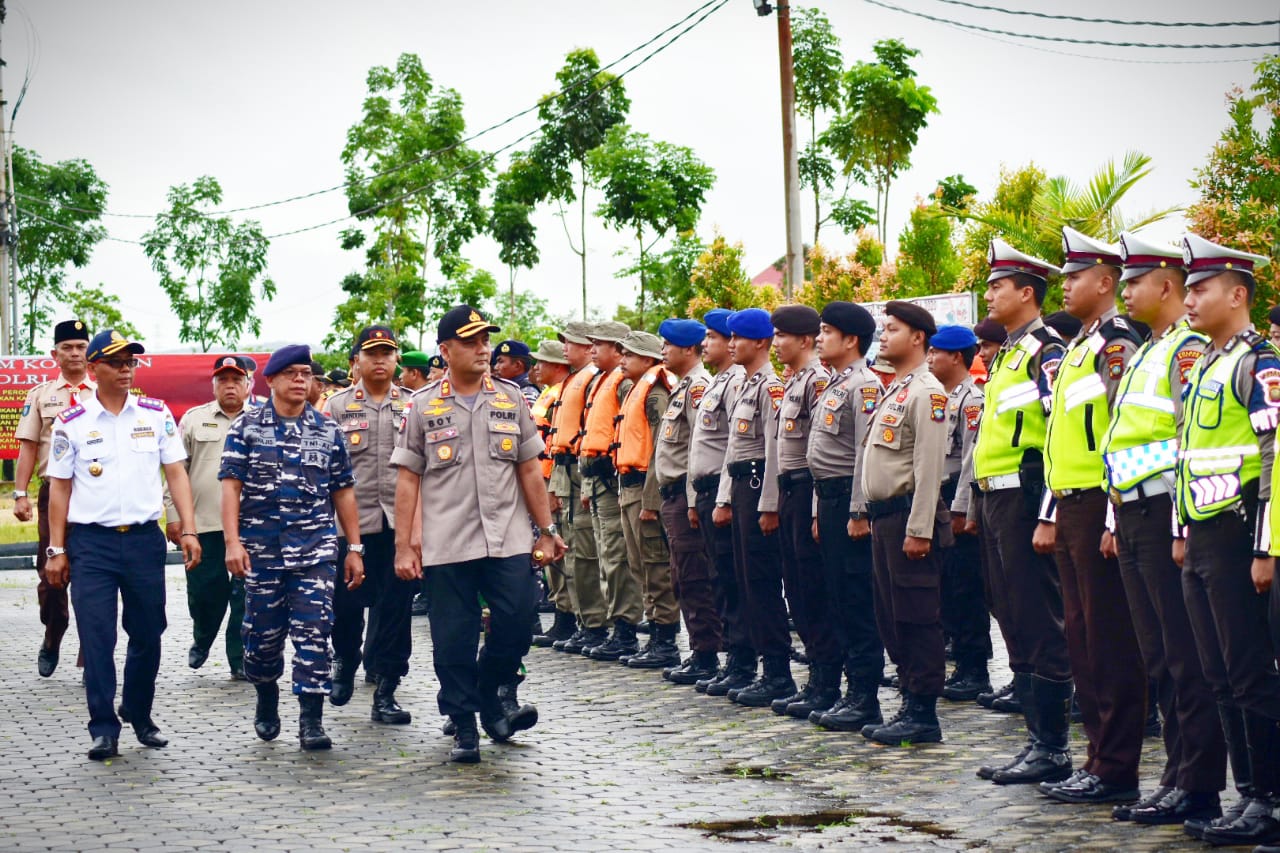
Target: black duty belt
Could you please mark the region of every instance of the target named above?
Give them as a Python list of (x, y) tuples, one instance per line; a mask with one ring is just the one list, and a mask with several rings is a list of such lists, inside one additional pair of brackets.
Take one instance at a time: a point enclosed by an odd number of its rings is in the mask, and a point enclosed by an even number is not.
[(646, 477), (646, 472), (642, 471), (632, 471), (619, 474), (619, 482), (622, 487), (630, 488), (644, 485)]
[(869, 519), (873, 521), (879, 518), (910, 510), (913, 502), (913, 493), (878, 501), (867, 501), (867, 511)]
[(556, 454), (554, 457), (554, 464), (561, 466), (572, 466), (577, 464), (577, 457), (570, 454)]
[(585, 477), (609, 478), (616, 473), (612, 459), (606, 455), (597, 457), (583, 457), (579, 459), (580, 474)]
[(813, 478), (809, 469), (805, 468), (780, 473), (778, 478), (780, 489), (789, 490), (802, 486), (813, 484)]
[(714, 493), (718, 491), (720, 479), (720, 474), (705, 475), (707, 476), (698, 477), (693, 480), (693, 485), (696, 493), (702, 494), (709, 493)]
[(687, 481), (687, 476), (681, 476), (676, 480), (668, 484), (659, 486), (659, 491), (663, 500), (672, 499), (682, 494), (686, 491)]
[(828, 478), (814, 481), (814, 488), (820, 499), (830, 499), (846, 497), (851, 495), (853, 478), (849, 477), (842, 477)]
[(765, 468), (765, 461), (762, 459), (756, 459), (728, 463), (727, 468), (727, 472), (731, 478), (736, 480), (751, 477), (758, 477), (762, 476)]

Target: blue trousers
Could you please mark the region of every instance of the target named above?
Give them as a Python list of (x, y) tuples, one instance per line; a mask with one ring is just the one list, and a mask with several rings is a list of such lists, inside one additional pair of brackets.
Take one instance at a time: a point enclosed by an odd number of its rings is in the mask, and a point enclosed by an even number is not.
[(245, 579), (245, 615), (242, 631), (244, 650), (244, 672), (247, 680), (254, 683), (276, 682), (283, 674), (285, 640), (291, 640), (294, 648), (292, 679), (294, 693), (329, 693), (331, 689), (329, 639), (333, 621), (333, 603), (336, 566), (332, 561), (294, 568), (253, 560)]
[(117, 637), (117, 600), (123, 603), (122, 627), (129, 636), (121, 700), (137, 725), (150, 719), (161, 652), (161, 636), (166, 628), (164, 571), (165, 561), (165, 540), (157, 523), (133, 525), (127, 532), (96, 525), (71, 525), (67, 539), (67, 551), (71, 572), (70, 594), (85, 665), (84, 676), (90, 720), (88, 728), (92, 737), (118, 737), (122, 728), (114, 706), (116, 688), (115, 649)]

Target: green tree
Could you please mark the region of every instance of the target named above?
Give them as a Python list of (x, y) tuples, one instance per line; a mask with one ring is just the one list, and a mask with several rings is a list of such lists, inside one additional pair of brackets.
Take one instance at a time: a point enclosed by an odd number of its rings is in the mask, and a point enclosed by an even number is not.
[(533, 206), (521, 200), (530, 196), (530, 190), (523, 184), (527, 181), (538, 181), (538, 171), (524, 155), (517, 154), (508, 170), (500, 174), (495, 183), (489, 231), (499, 246), (499, 258), (508, 268), (508, 290), (507, 308), (510, 313), (516, 312), (517, 297), (515, 287), (516, 272), (520, 268), (530, 269), (538, 263), (540, 255), (536, 240), (536, 229), (531, 220)]
[[(812, 189), (814, 209), (814, 246), (818, 243), (822, 226), (831, 219), (831, 215), (823, 216), (822, 203), (824, 192), (832, 190), (835, 182), (835, 171), (827, 151), (818, 139), (817, 120), (819, 113), (838, 109), (843, 62), (839, 40), (825, 15), (817, 8), (795, 8), (791, 16), (796, 107), (799, 114), (809, 122), (809, 138), (799, 157), (799, 174), (802, 186)], [(841, 198), (847, 197), (848, 180)]]
[(85, 323), (87, 327), (95, 333), (99, 330), (113, 328), (132, 341), (138, 339), (140, 334), (135, 326), (124, 320), (117, 296), (106, 292), (101, 285), (92, 286), (79, 283), (65, 292), (63, 302), (70, 314)]
[(1248, 93), (1238, 88), (1227, 94), (1229, 122), (1192, 184), (1201, 196), (1186, 212), (1193, 231), (1204, 238), (1272, 258), (1272, 263), (1254, 270), (1258, 286), (1253, 309), (1254, 321), (1265, 329), (1268, 308), (1280, 301), (1280, 119), (1280, 57), (1272, 56), (1255, 65), (1256, 78)]
[(143, 248), (180, 323), (179, 340), (196, 343), (204, 353), (219, 344), (235, 347), (242, 333), (257, 335), (262, 327), (255, 301), (273, 299), (277, 288), (272, 280), (266, 277), (268, 241), (258, 221), (233, 222), (232, 218), (211, 213), (222, 201), (222, 190), (216, 178), (204, 175), (189, 185), (181, 184), (171, 187), (168, 194), (169, 210), (156, 215), (154, 228), (143, 236)]
[(438, 87), (415, 54), (403, 53), (393, 68), (374, 66), (367, 75), (368, 92), (360, 120), (349, 128), (341, 159), (346, 169), (349, 212), (372, 227), (372, 241), (361, 227), (345, 230), (340, 237), (344, 250), (365, 247), (365, 272), (356, 279), (349, 275), (342, 284), (349, 300), (337, 309), (337, 320), (359, 326), (374, 322), (386, 323), (399, 333), (415, 329), (420, 338), (430, 323), (424, 312), (433, 260), (441, 280), (451, 281), (464, 266), (463, 247), (491, 223), (482, 198), (490, 178), (489, 156), (462, 144), (466, 134), (462, 97), (455, 89)]
[(556, 317), (551, 314), (546, 300), (527, 290), (518, 290), (515, 296), (515, 311), (511, 310), (508, 305), (494, 315), (494, 323), (501, 326), (500, 338), (521, 340), (533, 350), (541, 340), (555, 340), (558, 330), (573, 317), (572, 313), (563, 317)]
[(907, 225), (899, 236), (899, 255), (897, 261), (895, 296), (917, 296), (957, 291), (964, 288), (961, 278), (963, 263), (956, 245), (956, 221), (945, 213), (947, 208), (967, 210), (977, 190), (959, 174), (941, 179), (935, 191), (928, 199), (918, 200)]
[(107, 235), (99, 221), (106, 206), (107, 187), (87, 161), (78, 159), (45, 164), (34, 151), (15, 145), (13, 153), (13, 175), (17, 204), (15, 255), (18, 269), (15, 285), (22, 310), (22, 328), (13, 330), (14, 351), (34, 351), (37, 334), (50, 327), (53, 307), (68, 296), (67, 277), (70, 268), (82, 268), (88, 264), (93, 247)]
[(937, 103), (929, 87), (919, 85), (908, 60), (920, 54), (897, 39), (879, 40), (873, 47), (877, 62), (857, 62), (844, 74), (841, 110), (823, 135), (824, 142), (843, 163), (843, 173), (875, 188), (876, 197), (875, 220), (879, 237), (885, 241), (890, 187), (895, 178), (910, 166), (910, 155), (918, 140), (919, 131), (927, 126), (929, 116), (938, 112)]
[(588, 169), (602, 190), (603, 200), (595, 212), (607, 223), (619, 230), (630, 230), (636, 239), (637, 261), (629, 269), (639, 273), (638, 311), (642, 320), (646, 314), (648, 255), (670, 233), (691, 231), (697, 224), (705, 196), (716, 180), (713, 170), (696, 157), (691, 149), (657, 140), (619, 123), (608, 131), (602, 144), (588, 153)]
[[(648, 328), (668, 317), (685, 316), (689, 301), (695, 295), (690, 277), (698, 260), (709, 248), (692, 230), (676, 235), (669, 246), (660, 253), (649, 253), (644, 260), (644, 274), (651, 300), (645, 315), (648, 325), (636, 325), (629, 319), (622, 319), (623, 312), (640, 324), (641, 317), (635, 307), (619, 306), (614, 318), (635, 328)], [(619, 277), (640, 275), (638, 261), (618, 273)]]
[(745, 251), (741, 242), (731, 244), (718, 232), (712, 242), (696, 261), (689, 276), (693, 295), (686, 307), (686, 316), (700, 318), (711, 308), (721, 307), (737, 310), (749, 307), (775, 308), (781, 301), (781, 293), (776, 287), (753, 285), (743, 265)]

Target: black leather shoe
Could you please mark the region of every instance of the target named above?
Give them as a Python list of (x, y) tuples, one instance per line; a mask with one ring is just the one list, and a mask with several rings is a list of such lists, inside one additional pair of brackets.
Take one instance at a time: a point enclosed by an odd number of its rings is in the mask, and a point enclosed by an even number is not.
[(193, 644), (189, 649), (188, 658), (188, 666), (193, 669), (197, 669), (201, 668), (208, 658), (209, 650), (200, 648), (197, 644)]
[(1049, 781), (1056, 781), (1068, 778), (1072, 772), (1072, 763), (1070, 753), (1044, 749), (1038, 747), (1032, 749), (1021, 762), (1013, 767), (995, 772), (991, 780), (996, 784), (1032, 784)]
[(1023, 761), (1032, 748), (1032, 742), (1028, 741), (1015, 756), (1011, 760), (999, 765), (993, 764), (989, 764), (980, 766), (976, 773), (979, 778), (990, 781), (996, 772), (1010, 769)]
[(1273, 815), (1274, 806), (1269, 800), (1255, 799), (1249, 805), (1241, 816), (1229, 824), (1221, 826), (1210, 825), (1204, 831), (1202, 840), (1215, 846), (1251, 844), (1269, 844), (1280, 840), (1280, 823)]
[(1118, 821), (1130, 821), (1134, 811), (1141, 809), (1149, 809), (1157, 804), (1176, 789), (1172, 787), (1162, 785), (1156, 788), (1152, 793), (1133, 804), (1123, 804), (1115, 806), (1112, 811), (1112, 819)]
[(873, 694), (856, 693), (851, 689), (832, 708), (820, 713), (816, 721), (810, 715), (810, 720), (824, 729), (839, 731), (861, 731), (867, 726), (880, 725), (884, 722), (877, 697)]
[(1075, 804), (1094, 804), (1118, 802), (1136, 802), (1139, 797), (1139, 789), (1135, 786), (1109, 783), (1090, 773), (1072, 785), (1057, 786), (1047, 793), (1048, 797), (1060, 802)]
[(442, 734), (446, 736), (451, 737), (455, 735), (457, 731), (457, 726), (451, 717), (446, 719), (442, 726)]
[(105, 736), (96, 737), (87, 753), (88, 759), (96, 761), (104, 761), (109, 758), (118, 756), (118, 739), (113, 737)]
[(974, 700), (981, 706), (990, 709), (995, 700), (1013, 694), (1013, 683), (1012, 681), (999, 688), (990, 692), (980, 693)]
[(379, 681), (372, 700), (371, 719), (374, 722), (397, 725), (404, 725), (411, 723), (411, 714), (396, 703), (395, 692), (401, 679), (383, 676)]
[(737, 691), (745, 688), (754, 682), (756, 678), (756, 669), (739, 668), (733, 668), (727, 669), (724, 677), (711, 683), (704, 692), (709, 696), (721, 697), (728, 696), (731, 691)]
[(486, 734), (493, 740), (500, 743), (508, 741), (512, 734), (512, 727), (504, 712), (497, 694), (495, 692), (481, 697), (480, 723)]
[(480, 761), (479, 737), (474, 714), (464, 714), (450, 718), (454, 725), (454, 745), (450, 754), (450, 761), (456, 763), (476, 763)]
[(139, 742), (146, 747), (155, 748), (162, 748), (167, 746), (169, 742), (161, 733), (160, 729), (151, 721), (149, 720), (142, 723), (134, 725), (135, 734)]
[(242, 666), (236, 666), (234, 665), (230, 667), (230, 679), (234, 681), (245, 681), (247, 680)]
[(322, 721), (324, 697), (317, 693), (304, 693), (299, 695), (300, 712), (299, 721), (299, 739), (301, 748), (306, 751), (331, 749), (332, 744), (331, 739), (324, 730)]
[(1198, 840), (1203, 840), (1204, 831), (1213, 827), (1227, 826), (1240, 818), (1252, 801), (1250, 797), (1242, 796), (1225, 809), (1221, 817), (1213, 819), (1192, 818), (1184, 821), (1183, 826), (1184, 832), (1189, 836)]
[(117, 706), (117, 715), (122, 723), (131, 723), (131, 715), (129, 711), (123, 703)]
[(37, 662), (39, 675), (46, 678), (50, 677), (56, 669), (59, 658), (59, 650), (55, 648), (50, 648), (43, 644), (39, 650)]
[(1130, 819), (1135, 822), (1146, 825), (1160, 825), (1179, 824), (1194, 818), (1212, 820), (1221, 816), (1222, 811), (1218, 792), (1190, 792), (1175, 788), (1156, 803), (1144, 806), (1140, 803), (1131, 810)]
[(1006, 695), (994, 698), (989, 707), (993, 710), (1004, 713), (1017, 714), (1023, 714), (1023, 705), (1016, 691), (1011, 691)]
[(340, 657), (335, 657), (332, 666), (332, 686), (329, 701), (333, 706), (342, 706), (348, 703), (352, 697), (354, 690), (354, 682), (355, 668), (359, 661), (348, 664), (346, 660)]
[(695, 652), (679, 666), (664, 673), (664, 679), (679, 685), (695, 685), (702, 680), (712, 678), (718, 671), (718, 656), (712, 652), (701, 653)]
[(529, 729), (535, 726), (538, 721), (539, 716), (537, 707), (529, 703), (520, 703), (516, 684), (504, 684), (498, 688), (498, 698), (512, 734)]
[(272, 682), (256, 684), (257, 700), (255, 711), (254, 724), (255, 732), (259, 738), (265, 741), (271, 741), (279, 735), (281, 726), (278, 710), (278, 701), (279, 695), (278, 682)]
[(983, 671), (977, 671), (965, 672), (957, 671), (952, 680), (945, 684), (942, 690), (942, 696), (949, 701), (958, 702), (975, 700), (979, 695), (991, 691), (991, 685), (988, 675)]

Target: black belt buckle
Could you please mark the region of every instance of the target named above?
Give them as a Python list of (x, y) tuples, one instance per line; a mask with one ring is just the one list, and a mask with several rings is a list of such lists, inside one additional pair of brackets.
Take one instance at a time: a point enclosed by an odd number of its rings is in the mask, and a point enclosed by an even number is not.
[(695, 492), (701, 494), (717, 492), (720, 480), (720, 476), (715, 474), (699, 477), (694, 479), (693, 484)]
[(820, 499), (830, 499), (846, 497), (852, 495), (852, 477), (838, 477), (814, 481), (814, 487)]
[(868, 501), (867, 512), (869, 519), (873, 521), (883, 517), (904, 511), (909, 511), (912, 505), (913, 495), (907, 494), (879, 501)]

